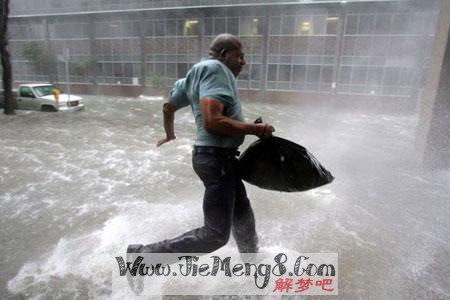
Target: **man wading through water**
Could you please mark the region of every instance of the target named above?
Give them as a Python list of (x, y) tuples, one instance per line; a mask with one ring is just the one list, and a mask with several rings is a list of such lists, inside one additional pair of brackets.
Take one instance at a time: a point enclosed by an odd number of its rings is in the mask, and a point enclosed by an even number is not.
[(190, 231), (178, 237), (147, 245), (128, 245), (127, 253), (210, 253), (225, 245), (232, 230), (240, 252), (245, 253), (253, 253), (258, 251), (254, 215), (244, 185), (239, 175), (237, 155), (240, 154), (237, 150), (244, 140), (245, 135), (255, 135), (261, 137), (269, 137), (275, 129), (270, 125), (245, 123), (241, 110), (241, 105), (236, 84), (236, 78), (245, 64), (244, 54), (241, 49), (242, 45), (237, 37), (229, 34), (221, 34), (214, 39), (210, 47), (209, 58), (198, 63), (191, 68), (184, 79), (176, 81), (170, 95), (168, 102), (164, 104), (164, 126), (167, 137), (158, 141), (157, 147), (174, 139), (174, 119), (175, 111), (190, 104), (194, 115), (197, 129), (197, 138), (194, 145), (193, 156), (193, 169), (203, 182), (205, 189), (203, 202), (204, 226)]

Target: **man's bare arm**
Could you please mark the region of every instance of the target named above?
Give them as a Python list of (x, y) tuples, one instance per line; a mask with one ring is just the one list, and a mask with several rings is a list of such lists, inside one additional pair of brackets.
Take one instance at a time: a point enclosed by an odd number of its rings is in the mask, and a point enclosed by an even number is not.
[(202, 97), (200, 100), (200, 105), (204, 124), (203, 124), (206, 131), (213, 134), (229, 136), (237, 136), (250, 134), (262, 137), (269, 137), (275, 129), (269, 124), (257, 124), (241, 122), (230, 118), (223, 115), (224, 108), (224, 104), (214, 98), (206, 97)]
[(164, 130), (165, 128), (166, 137), (158, 141), (157, 144), (158, 147), (165, 143), (175, 139), (176, 137), (174, 131), (174, 117), (176, 109), (171, 103), (167, 102), (163, 106)]

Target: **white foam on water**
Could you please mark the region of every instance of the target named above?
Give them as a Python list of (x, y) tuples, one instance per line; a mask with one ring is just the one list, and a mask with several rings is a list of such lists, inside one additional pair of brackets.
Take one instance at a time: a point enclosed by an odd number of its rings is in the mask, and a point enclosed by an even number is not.
[(71, 175), (66, 175), (60, 172), (54, 171), (50, 172), (49, 173), (49, 182), (60, 181), (67, 182), (71, 182), (73, 178)]
[[(373, 221), (378, 221), (379, 219), (380, 218), (376, 215), (372, 213), (367, 209), (359, 205), (355, 204), (352, 205), (358, 210), (358, 213), (363, 213), (366, 217), (370, 217)], [(377, 228), (373, 228), (374, 231), (378, 231), (378, 229)]]
[(336, 221), (332, 224), (334, 224), (334, 228), (346, 236), (355, 241), (355, 244), (360, 246), (363, 247), (371, 249), (375, 248), (377, 246), (376, 243), (365, 240), (356, 232), (348, 229), (339, 222)]
[(150, 158), (156, 159), (160, 157), (161, 155), (162, 154), (158, 151), (152, 150), (147, 150), (143, 152), (145, 156), (148, 156)]
[[(8, 193), (2, 193), (4, 194), (0, 195), (0, 204), (4, 204), (8, 203), (13, 200), (12, 194), (7, 192)], [(0, 205), (1, 208), (3, 206), (1, 205)]]
[(14, 213), (8, 216), (8, 217), (12, 219), (15, 218), (26, 218), (26, 213), (33, 211), (33, 204), (30, 200), (29, 190), (25, 192), (20, 194), (15, 193), (13, 194), (8, 193), (5, 198), (1, 197), (2, 201), (5, 199), (5, 204), (9, 202), (13, 205), (14, 205)]
[(103, 128), (103, 131), (102, 129), (101, 134), (107, 137), (110, 137), (114, 135), (114, 132), (107, 128)]
[(194, 124), (195, 122), (195, 120), (193, 116), (191, 111), (186, 110), (184, 113), (181, 113), (176, 116), (175, 120), (175, 124), (180, 124), (180, 126), (183, 126), (184, 123), (184, 125), (187, 123)]
[(34, 153), (27, 153), (25, 149), (25, 154), (23, 151), (24, 149), (22, 149), (22, 152), (21, 155), (28, 160), (35, 163), (39, 165), (43, 165), (43, 161), (39, 158), (41, 156), (39, 152), (42, 151), (42, 147), (41, 149), (35, 149), (36, 152)]
[(58, 201), (53, 199), (43, 199), (42, 202), (43, 203), (47, 205), (46, 208), (47, 209), (51, 208), (57, 205), (55, 204), (58, 204)]
[[(124, 255), (128, 244), (155, 242), (165, 238), (170, 238), (202, 224), (195, 224), (200, 216), (196, 212), (195, 204), (188, 200), (183, 205), (159, 204), (153, 204), (140, 201), (135, 201), (130, 207), (128, 215), (117, 215), (106, 221), (101, 229), (76, 237), (64, 237), (59, 240), (53, 250), (36, 260), (25, 263), (16, 276), (9, 281), (7, 287), (9, 291), (14, 294), (22, 293), (28, 296), (35, 296), (62, 295), (80, 292), (76, 290), (64, 290), (73, 288), (69, 281), (78, 280), (82, 282), (87, 281), (91, 283), (90, 288), (99, 290), (87, 291), (91, 294), (101, 296), (104, 291), (110, 290), (111, 284), (110, 280), (111, 272), (118, 272), (117, 262), (114, 257)], [(176, 233), (173, 226), (166, 226), (169, 217), (173, 223), (173, 216), (180, 225)], [(56, 282), (68, 283), (59, 286), (54, 284)]]
[(184, 153), (188, 154), (192, 152), (192, 145), (190, 144), (182, 144), (184, 145), (180, 145), (176, 147), (179, 150)]
[[(174, 286), (170, 280), (156, 283), (152, 282), (151, 286), (147, 286), (148, 279), (144, 279), (143, 290), (143, 295), (170, 295), (173, 291), (182, 289), (187, 290), (193, 290), (200, 289), (204, 295), (216, 295), (218, 291), (228, 294), (234, 288), (249, 288), (249, 286), (243, 286), (241, 283), (253, 285), (254, 279), (247, 275), (246, 278), (241, 277), (239, 281), (222, 280), (212, 277), (199, 277), (193, 282), (189, 282), (194, 285), (188, 286), (189, 283), (177, 281), (178, 286)], [(251, 258), (253, 263), (267, 264), (268, 263), (272, 265), (276, 263), (274, 259), (277, 254), (284, 253), (288, 255), (293, 254), (298, 254), (298, 252), (279, 245), (275, 245), (260, 247), (257, 257), (247, 253), (244, 257), (241, 257), (234, 242), (228, 244), (214, 252), (204, 255), (201, 262), (212, 262), (212, 256), (217, 256), (222, 259), (230, 256), (232, 265), (244, 261), (248, 262)], [(112, 299), (128, 299), (130, 296), (129, 286), (124, 281), (120, 282), (116, 281), (116, 285), (113, 290)], [(289, 259), (294, 259), (298, 256), (288, 256)], [(229, 296), (235, 298), (238, 296)]]
[(316, 188), (318, 189), (313, 189), (306, 192), (306, 195), (310, 196), (313, 198), (317, 199), (321, 205), (328, 205), (332, 203), (337, 200), (337, 198), (336, 194), (334, 194), (332, 190), (324, 188)]
[[(164, 97), (160, 96), (151, 96), (141, 95), (140, 94), (139, 99), (143, 100), (159, 102), (159, 101), (163, 101), (164, 99)], [(134, 98), (133, 100), (135, 100)]]

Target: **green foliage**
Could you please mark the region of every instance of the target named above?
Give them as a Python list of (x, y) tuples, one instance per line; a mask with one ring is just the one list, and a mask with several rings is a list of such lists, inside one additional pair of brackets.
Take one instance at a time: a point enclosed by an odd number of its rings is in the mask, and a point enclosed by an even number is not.
[(93, 74), (95, 71), (97, 63), (96, 59), (91, 58), (84, 61), (77, 63), (74, 64), (73, 69), (73, 73), (76, 75), (80, 76), (84, 76), (93, 75)]
[(34, 68), (37, 73), (43, 74), (51, 76), (56, 72), (56, 65), (57, 61), (55, 56), (50, 53), (45, 45), (41, 42), (36, 41), (32, 41), (24, 45), (22, 53), (25, 57), (25, 58), (31, 62)]
[(150, 82), (153, 88), (160, 90), (164, 90), (165, 86), (163, 79), (157, 75), (152, 75), (150, 78)]

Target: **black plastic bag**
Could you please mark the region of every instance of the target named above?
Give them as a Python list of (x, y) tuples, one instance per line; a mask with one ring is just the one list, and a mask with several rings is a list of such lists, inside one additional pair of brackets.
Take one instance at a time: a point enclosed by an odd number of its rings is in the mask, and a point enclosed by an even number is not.
[(242, 178), (249, 183), (265, 189), (288, 192), (306, 191), (332, 182), (334, 178), (329, 171), (325, 169), (311, 153), (307, 149), (302, 146), (282, 138), (272, 136), (266, 139), (259, 139), (250, 145), (239, 158)]

